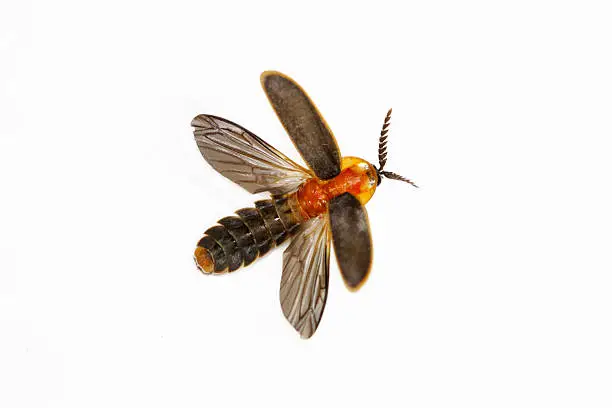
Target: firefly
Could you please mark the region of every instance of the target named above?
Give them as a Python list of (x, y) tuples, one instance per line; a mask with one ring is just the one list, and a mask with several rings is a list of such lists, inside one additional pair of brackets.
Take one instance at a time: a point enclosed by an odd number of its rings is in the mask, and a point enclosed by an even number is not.
[(305, 91), (290, 77), (275, 71), (266, 71), (261, 76), (262, 87), (279, 119), (307, 166), (302, 167), (250, 131), (226, 119), (206, 114), (196, 116), (191, 123), (198, 148), (205, 160), (219, 173), (253, 194), (266, 192), (270, 197), (255, 202), (254, 207), (237, 210), (234, 215), (220, 219), (217, 224), (205, 231), (195, 250), (194, 257), (197, 267), (205, 274), (218, 274), (235, 271), (252, 263), (275, 247), (290, 241), (284, 252), (280, 290), (281, 309), (288, 321), (303, 338), (310, 338), (319, 326), (328, 294), (330, 255), (332, 243), (339, 268), (346, 287), (356, 292), (368, 278), (372, 262), (372, 242), (365, 204), (369, 201), (384, 178), (406, 182), (416, 187), (412, 181), (395, 173), (384, 170), (387, 160), (387, 140), (392, 110), (386, 115), (379, 139), (378, 167), (358, 157), (343, 157), (328, 125)]

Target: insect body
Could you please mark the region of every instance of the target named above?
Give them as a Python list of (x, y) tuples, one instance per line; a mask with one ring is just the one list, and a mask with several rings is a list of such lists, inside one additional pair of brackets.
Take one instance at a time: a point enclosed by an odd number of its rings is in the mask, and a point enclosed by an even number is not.
[(287, 239), (292, 241), (284, 252), (280, 294), (281, 305), (284, 315), (304, 339), (312, 336), (319, 324), (327, 298), (330, 246), (332, 240), (342, 276), (349, 289), (356, 290), (365, 282), (371, 266), (372, 246), (365, 204), (369, 201), (383, 177), (404, 181), (412, 184), (409, 180), (390, 172), (382, 171), (386, 161), (387, 135), (391, 111), (387, 114), (379, 143), (379, 168), (357, 157), (341, 157), (335, 140), (325, 121), (304, 91), (290, 78), (277, 72), (267, 71), (262, 74), (262, 86), (279, 118), (309, 168), (303, 168), (251, 132), (230, 121), (211, 115), (198, 115), (192, 122), (196, 141), (203, 156), (213, 168), (251, 193), (269, 192), (272, 198), (255, 202), (255, 208), (246, 208), (236, 211), (236, 216), (226, 217), (218, 221), (218, 225), (209, 228), (197, 245), (194, 256), (198, 268), (205, 273), (231, 272), (250, 263)]

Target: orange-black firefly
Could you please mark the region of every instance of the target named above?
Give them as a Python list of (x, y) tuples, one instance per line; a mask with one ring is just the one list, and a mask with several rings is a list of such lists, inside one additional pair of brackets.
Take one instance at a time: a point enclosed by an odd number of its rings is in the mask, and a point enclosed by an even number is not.
[(379, 141), (379, 168), (358, 157), (342, 157), (333, 134), (312, 101), (296, 82), (279, 72), (268, 71), (261, 74), (261, 83), (270, 103), (308, 168), (301, 167), (253, 133), (230, 121), (211, 115), (198, 115), (192, 120), (196, 142), (203, 157), (219, 173), (252, 193), (269, 193), (271, 198), (254, 202), (256, 207), (237, 210), (235, 216), (225, 217), (206, 231), (197, 245), (194, 256), (198, 268), (205, 274), (231, 272), (249, 264), (286, 240), (291, 241), (284, 252), (280, 294), (281, 307), (287, 319), (303, 338), (311, 337), (319, 325), (328, 294), (330, 241), (333, 245), (340, 271), (346, 285), (352, 291), (358, 290), (368, 277), (372, 258), (372, 243), (365, 204), (369, 201), (383, 178), (399, 180), (415, 185), (409, 180), (392, 172), (384, 171), (387, 155), (386, 147), (391, 110), (387, 113)]

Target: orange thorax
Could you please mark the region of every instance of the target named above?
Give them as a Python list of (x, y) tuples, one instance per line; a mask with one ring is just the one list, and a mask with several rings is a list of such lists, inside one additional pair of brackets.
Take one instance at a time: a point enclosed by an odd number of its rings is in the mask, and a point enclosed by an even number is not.
[(328, 180), (321, 180), (315, 177), (308, 180), (300, 187), (296, 193), (301, 215), (305, 220), (315, 217), (327, 211), (328, 201), (333, 198), (347, 192), (355, 196), (364, 205), (373, 195), (377, 185), (377, 180), (376, 171), (371, 164), (361, 159), (353, 157), (344, 157), (342, 160), (342, 171), (335, 177)]

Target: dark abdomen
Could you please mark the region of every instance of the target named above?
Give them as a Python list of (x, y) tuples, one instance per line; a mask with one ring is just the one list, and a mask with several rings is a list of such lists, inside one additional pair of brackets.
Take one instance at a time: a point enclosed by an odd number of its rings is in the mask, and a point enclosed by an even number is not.
[(200, 270), (205, 273), (216, 273), (231, 272), (243, 266), (247, 266), (276, 246), (281, 244), (294, 233), (302, 219), (296, 206), (297, 202), (295, 194), (283, 197), (264, 200), (255, 202), (255, 208), (246, 208), (236, 211), (237, 216), (231, 216), (220, 219), (216, 225), (205, 231), (204, 236), (198, 243), (194, 255), (195, 262)]

